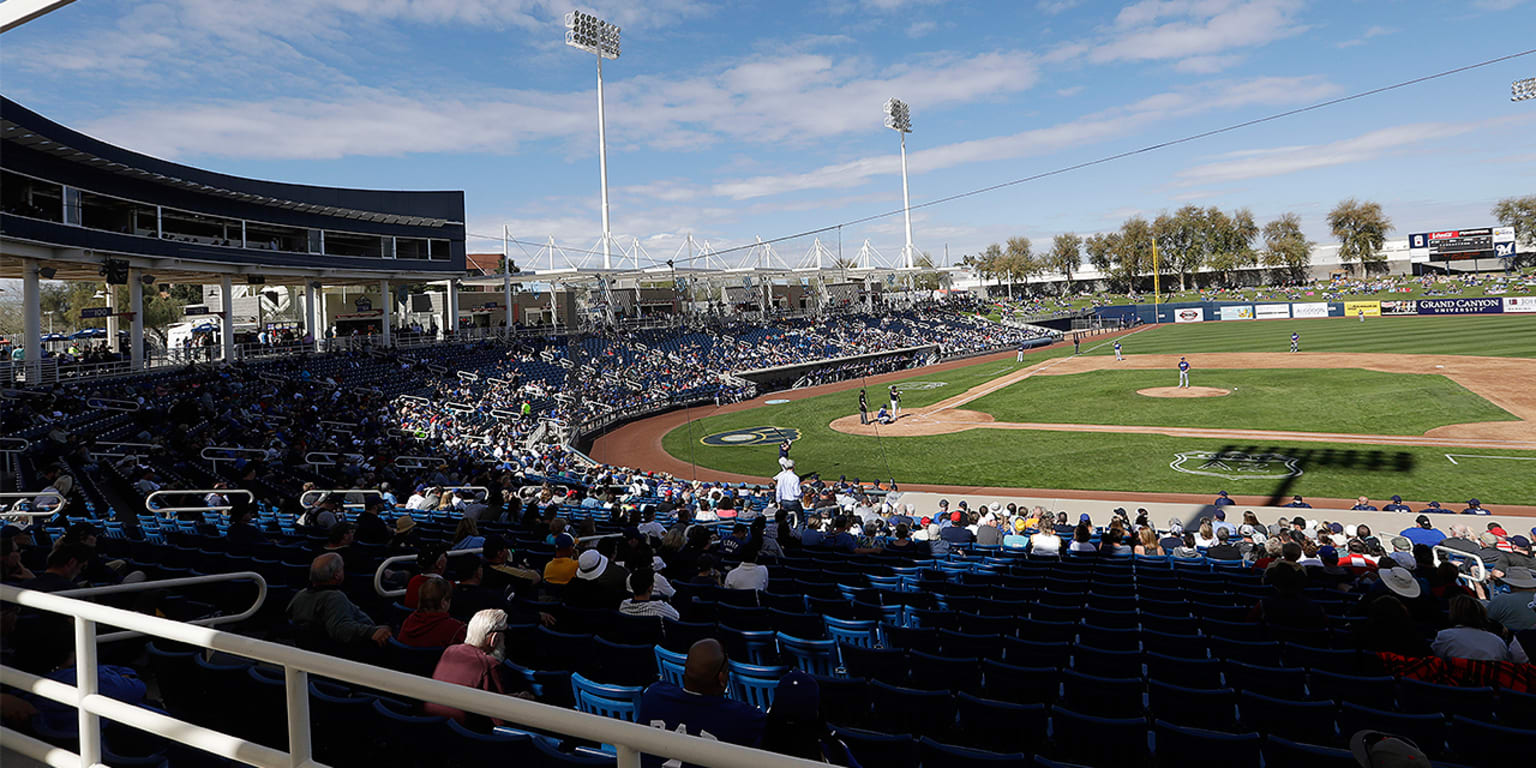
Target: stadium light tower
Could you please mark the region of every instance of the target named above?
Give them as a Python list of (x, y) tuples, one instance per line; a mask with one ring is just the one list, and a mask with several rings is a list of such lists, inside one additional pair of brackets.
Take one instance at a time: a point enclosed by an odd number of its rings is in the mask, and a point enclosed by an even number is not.
[(1536, 77), (1532, 77), (1514, 81), (1511, 86), (1511, 101), (1516, 102), (1536, 99)]
[(899, 132), (901, 139), (901, 158), (906, 242), (902, 252), (902, 266), (908, 269), (915, 268), (915, 253), (913, 245), (907, 173), (907, 163), (905, 149), (905, 135), (911, 132), (910, 111), (908, 105), (899, 99), (891, 98), (884, 104), (885, 126)]
[(616, 59), (620, 54), (620, 27), (608, 23), (590, 14), (572, 10), (565, 15), (567, 45), (596, 55), (597, 65), (597, 89), (601, 201), (603, 266), (607, 270), (612, 268), (610, 247), (611, 241), (606, 163), (606, 152), (602, 65), (603, 58)]

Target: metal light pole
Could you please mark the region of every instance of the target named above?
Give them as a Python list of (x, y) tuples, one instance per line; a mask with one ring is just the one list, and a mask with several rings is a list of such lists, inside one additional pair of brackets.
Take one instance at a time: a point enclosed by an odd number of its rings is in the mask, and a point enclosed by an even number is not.
[(1514, 81), (1511, 86), (1511, 101), (1514, 102), (1524, 101), (1536, 98), (1536, 77), (1532, 77)]
[(905, 135), (911, 132), (910, 111), (907, 104), (895, 98), (891, 98), (884, 105), (886, 127), (896, 130), (901, 135), (901, 160), (906, 242), (902, 252), (902, 266), (906, 269), (915, 268), (915, 253), (913, 244), (905, 146)]
[(601, 202), (603, 269), (611, 269), (609, 210), (606, 162), (606, 151), (602, 64), (603, 58), (616, 59), (620, 54), (620, 28), (581, 11), (570, 11), (565, 16), (567, 45), (596, 55), (597, 65), (597, 88)]

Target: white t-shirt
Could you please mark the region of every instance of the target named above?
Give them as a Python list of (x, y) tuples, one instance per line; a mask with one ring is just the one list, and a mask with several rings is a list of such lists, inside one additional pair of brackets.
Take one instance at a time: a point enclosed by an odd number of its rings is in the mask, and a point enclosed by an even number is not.
[[(1061, 540), (1059, 536), (1053, 533), (1038, 532), (1030, 536), (1030, 552), (1047, 555), (1059, 555), (1061, 546)], [(1092, 548), (1090, 543), (1087, 548)], [(1075, 549), (1074, 551), (1084, 551)]]
[(768, 568), (754, 563), (742, 563), (725, 575), (724, 586), (729, 589), (745, 590), (749, 589), (761, 591), (765, 590), (769, 581)]
[(776, 499), (781, 502), (793, 501), (798, 502), (801, 496), (801, 485), (799, 477), (791, 470), (786, 469), (775, 475), (776, 493)]
[(1510, 649), (1498, 635), (1487, 631), (1469, 627), (1459, 626), (1439, 631), (1432, 643), (1432, 649), (1435, 654), (1443, 658), (1458, 658), (1480, 660), (1505, 661), (1512, 660)]

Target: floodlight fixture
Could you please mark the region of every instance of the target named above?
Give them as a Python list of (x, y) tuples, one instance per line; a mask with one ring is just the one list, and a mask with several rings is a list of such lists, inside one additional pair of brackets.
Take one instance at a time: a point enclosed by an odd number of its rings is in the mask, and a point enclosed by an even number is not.
[(41, 278), (47, 280), (53, 280), (57, 273), (56, 268), (44, 266), (39, 268), (38, 273)]
[(619, 57), (621, 48), (620, 37), (621, 28), (585, 12), (573, 10), (565, 14), (566, 36), (567, 45), (592, 53), (604, 58), (615, 59)]
[(902, 133), (911, 133), (910, 108), (906, 103), (896, 98), (891, 98), (884, 104), (885, 120), (885, 126)]
[(890, 98), (884, 103), (885, 125), (900, 134), (901, 162), (906, 241), (901, 258), (902, 268), (911, 269), (916, 267), (916, 253), (913, 244), (910, 209), (910, 200), (907, 175), (907, 164), (905, 148), (905, 135), (911, 132), (910, 109), (906, 103), (896, 98)]
[(603, 58), (616, 59), (620, 53), (620, 28), (587, 13), (573, 10), (565, 15), (567, 45), (596, 55), (599, 147), (603, 268), (612, 269), (610, 218), (606, 164), (606, 148), (602, 64)]
[(142, 285), (153, 285), (156, 281), (156, 276), (147, 273), (140, 276), (140, 281)]
[(1511, 86), (1511, 101), (1516, 102), (1536, 99), (1536, 77), (1532, 77), (1514, 81)]

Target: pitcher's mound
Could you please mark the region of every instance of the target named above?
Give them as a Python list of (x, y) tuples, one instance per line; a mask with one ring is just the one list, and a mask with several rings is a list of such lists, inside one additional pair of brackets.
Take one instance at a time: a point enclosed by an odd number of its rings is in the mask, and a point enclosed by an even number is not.
[(1138, 394), (1151, 397), (1178, 398), (1220, 397), (1229, 394), (1231, 390), (1219, 388), (1196, 386), (1182, 388), (1178, 387), (1158, 387), (1138, 390)]

